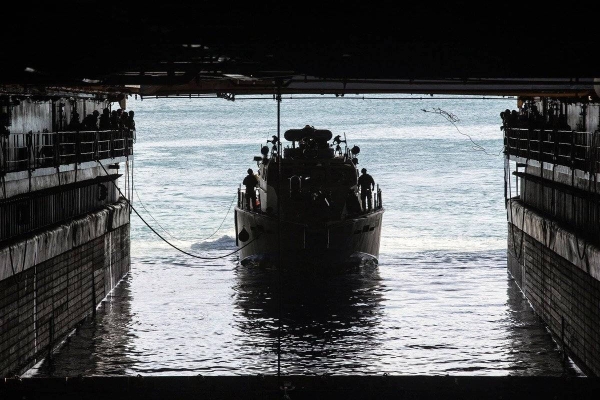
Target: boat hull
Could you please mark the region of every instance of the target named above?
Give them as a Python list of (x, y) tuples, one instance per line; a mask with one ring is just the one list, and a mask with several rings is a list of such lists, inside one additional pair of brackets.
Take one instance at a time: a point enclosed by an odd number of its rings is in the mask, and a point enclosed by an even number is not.
[(239, 256), (241, 264), (270, 264), (286, 266), (306, 266), (329, 267), (360, 264), (358, 263), (377, 261), (379, 254), (383, 209), (378, 210), (353, 218), (312, 225), (280, 221), (276, 217), (261, 213), (253, 212), (235, 207), (236, 244), (239, 250)]

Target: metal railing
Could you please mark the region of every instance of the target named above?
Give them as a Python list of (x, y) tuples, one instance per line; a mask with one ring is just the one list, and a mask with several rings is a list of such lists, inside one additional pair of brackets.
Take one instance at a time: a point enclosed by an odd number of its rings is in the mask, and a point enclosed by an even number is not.
[(133, 155), (134, 131), (126, 130), (99, 130), (97, 131), (75, 131), (12, 133), (0, 137), (0, 174), (68, 164)]
[[(377, 188), (372, 194), (372, 201), (373, 211), (379, 210), (383, 208), (382, 201), (382, 191), (377, 183)], [(238, 208), (247, 210), (252, 211), (248, 206), (248, 201), (246, 195), (246, 190), (240, 187), (238, 190), (238, 195), (237, 204)], [(260, 204), (260, 193), (256, 188), (256, 197), (259, 204)], [(365, 205), (363, 205), (363, 213), (370, 212), (365, 209)]]
[(383, 208), (382, 203), (382, 192), (379, 186), (379, 184), (377, 184), (377, 187), (376, 192), (373, 193), (373, 206), (374, 210), (382, 209)]
[[(238, 208), (247, 210), (252, 211), (254, 211), (253, 210), (249, 208), (248, 198), (247, 200), (245, 189), (239, 188), (238, 189), (238, 198), (237, 205), (238, 203)], [(260, 193), (257, 188), (256, 190), (255, 188), (256, 194), (256, 198), (260, 205)]]
[[(539, 128), (505, 128), (505, 154), (518, 157), (524, 160), (535, 160), (542, 163), (570, 167), (570, 181), (555, 181), (554, 169), (552, 169), (552, 177), (516, 171), (512, 174), (521, 180), (519, 198), (528, 206), (548, 216), (575, 231), (585, 240), (597, 243), (600, 227), (597, 222), (600, 214), (600, 193), (597, 188), (597, 178), (600, 166), (600, 131), (593, 132), (565, 130), (547, 130)], [(588, 173), (587, 177), (574, 179), (576, 169)]]
[(17, 196), (6, 199), (0, 199), (0, 241), (21, 235), (59, 223), (74, 218), (80, 217), (116, 202), (120, 198), (113, 182), (119, 177), (115, 176), (105, 176), (91, 180), (62, 185), (38, 191), (31, 194)]
[(600, 132), (594, 132), (535, 129), (505, 127), (504, 146), (506, 154), (526, 159), (566, 166), (588, 172), (598, 172), (600, 164), (598, 148), (600, 144)]

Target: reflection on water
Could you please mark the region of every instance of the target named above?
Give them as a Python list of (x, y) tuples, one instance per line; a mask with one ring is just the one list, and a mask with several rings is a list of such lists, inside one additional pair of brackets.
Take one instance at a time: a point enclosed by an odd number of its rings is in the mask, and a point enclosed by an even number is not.
[(547, 330), (543, 328), (543, 321), (532, 311), (529, 303), (523, 295), (514, 280), (509, 278), (507, 292), (507, 324), (510, 328), (508, 332), (510, 341), (510, 370), (512, 375), (527, 375), (528, 370), (533, 366), (541, 371), (558, 369), (559, 364), (563, 370), (561, 375), (568, 376), (584, 375), (569, 358), (565, 358)]
[(30, 371), (27, 376), (128, 375), (234, 375), (313, 374), (362, 375), (387, 373), (391, 375), (502, 375), (574, 376), (583, 374), (569, 361), (564, 362), (559, 348), (506, 271), (506, 250), (475, 253), (426, 252), (381, 257), (379, 264), (328, 273), (288, 272), (239, 266), (235, 257), (210, 262), (193, 260), (181, 255), (159, 258), (152, 256), (136, 259), (131, 273), (101, 305), (95, 319), (87, 320), (55, 355)]
[(378, 345), (380, 339), (375, 328), (379, 324), (383, 313), (382, 300), (382, 284), (376, 264), (371, 263), (343, 271), (334, 271), (327, 274), (303, 271), (279, 271), (267, 268), (254, 268), (242, 266), (236, 269), (237, 282), (235, 303), (243, 317), (238, 319), (239, 330), (266, 344), (279, 356), (281, 372), (287, 374), (319, 374), (331, 371), (332, 367), (356, 373), (364, 371), (364, 366), (356, 362), (366, 350), (373, 351)]
[(129, 328), (131, 317), (131, 302), (130, 283), (129, 279), (123, 279), (119, 284), (101, 304), (97, 310), (95, 318), (88, 318), (65, 340), (58, 353), (51, 357), (47, 357), (28, 372), (26, 376), (87, 376), (103, 374), (114, 375), (128, 375), (132, 361), (130, 356), (134, 350), (130, 338)]

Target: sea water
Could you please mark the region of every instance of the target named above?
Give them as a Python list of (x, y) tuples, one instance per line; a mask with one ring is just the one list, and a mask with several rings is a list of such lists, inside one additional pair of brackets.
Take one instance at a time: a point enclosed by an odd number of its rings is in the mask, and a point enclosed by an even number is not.
[[(44, 360), (27, 373), (31, 376), (143, 375), (370, 374), (419, 375), (581, 375), (580, 371), (567, 359), (507, 272), (507, 220), (504, 197), (514, 194), (514, 182), (505, 186), (501, 111), (516, 108), (516, 98), (504, 97), (386, 95), (352, 96), (284, 96), (279, 106), (272, 96), (237, 97), (234, 102), (219, 98), (129, 99), (126, 109), (135, 111), (137, 132), (133, 160), (119, 183), (136, 211), (131, 214), (131, 272), (97, 309), (97, 314), (77, 329), (51, 359)], [(233, 213), (239, 187), (248, 168), (256, 168), (254, 158), (277, 132), (281, 133), (309, 125), (346, 137), (348, 146), (360, 146), (358, 169), (365, 167), (382, 190), (384, 213), (379, 262), (341, 273), (297, 273), (291, 275), (239, 266), (235, 245)]]

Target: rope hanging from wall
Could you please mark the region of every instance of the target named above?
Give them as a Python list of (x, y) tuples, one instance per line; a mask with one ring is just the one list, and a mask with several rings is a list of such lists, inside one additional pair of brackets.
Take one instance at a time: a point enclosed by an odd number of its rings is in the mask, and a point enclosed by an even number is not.
[[(145, 220), (132, 205), (130, 201), (125, 197), (120, 189), (114, 181), (111, 181), (115, 187), (126, 201), (131, 208), (147, 227), (154, 233), (162, 240), (170, 246), (182, 253), (195, 258), (209, 260), (219, 259), (227, 257), (236, 253), (240, 251), (255, 241), (260, 238), (260, 234), (240, 248), (227, 254), (221, 256), (211, 257), (201, 256), (191, 253), (179, 248), (167, 240), (161, 235), (149, 224)], [(100, 161), (97, 161), (107, 175), (109, 175), (107, 171)]]

